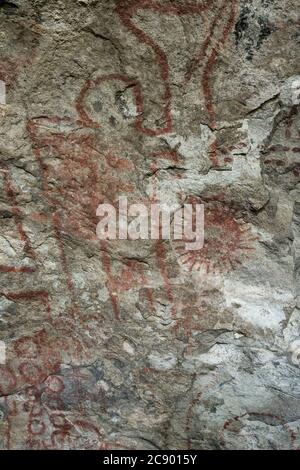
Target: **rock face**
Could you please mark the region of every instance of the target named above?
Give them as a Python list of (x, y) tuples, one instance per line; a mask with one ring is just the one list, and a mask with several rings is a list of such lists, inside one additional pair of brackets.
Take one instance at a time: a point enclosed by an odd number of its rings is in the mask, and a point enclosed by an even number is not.
[[(0, 270), (1, 276), (0, 299), (0, 449), (297, 449), (300, 445), (300, 333), (299, 329), (300, 231), (300, 96), (298, 0), (13, 0), (1, 2), (0, 80), (6, 84), (6, 102), (0, 105)], [(148, 205), (156, 201), (175, 208), (190, 200), (205, 204), (205, 247), (186, 253), (180, 240), (98, 240), (96, 209), (100, 203), (115, 204), (120, 196), (126, 196), (129, 202)]]

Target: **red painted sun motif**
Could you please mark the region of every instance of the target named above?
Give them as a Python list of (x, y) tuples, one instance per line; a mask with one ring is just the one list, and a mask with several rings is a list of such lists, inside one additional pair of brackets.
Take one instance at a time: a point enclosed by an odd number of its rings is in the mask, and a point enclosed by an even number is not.
[(204, 203), (204, 245), (202, 249), (198, 250), (186, 250), (186, 243), (188, 240), (175, 241), (174, 246), (180, 262), (188, 271), (198, 271), (206, 273), (225, 273), (234, 270), (248, 258), (251, 251), (254, 250), (253, 241), (257, 239), (252, 233), (250, 225), (246, 223), (240, 218), (235, 210), (227, 205), (222, 201), (212, 201), (206, 202), (193, 199), (193, 203)]

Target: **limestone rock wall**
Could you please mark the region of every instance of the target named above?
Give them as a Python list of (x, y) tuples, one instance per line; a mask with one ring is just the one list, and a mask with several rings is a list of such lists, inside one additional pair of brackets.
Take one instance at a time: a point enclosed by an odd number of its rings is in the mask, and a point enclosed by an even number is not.
[[(12, 0), (0, 2), (0, 79), (6, 84), (6, 103), (0, 104), (0, 338), (7, 350), (0, 366), (0, 449), (296, 449), (300, 447), (299, 290), (300, 266), (300, 151), (299, 0)], [(205, 243), (203, 249), (186, 253), (179, 240), (128, 240), (100, 241), (96, 236), (96, 208), (102, 202), (114, 204), (120, 196), (127, 196), (130, 203), (164, 202), (172, 208), (190, 200), (205, 204)]]

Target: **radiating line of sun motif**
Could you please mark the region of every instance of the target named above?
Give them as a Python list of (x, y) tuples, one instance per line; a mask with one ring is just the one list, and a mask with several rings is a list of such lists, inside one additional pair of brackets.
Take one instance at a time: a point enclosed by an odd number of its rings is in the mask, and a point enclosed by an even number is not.
[[(250, 257), (250, 253), (254, 250), (253, 243), (257, 238), (252, 233), (251, 226), (239, 217), (236, 210), (230, 207), (223, 202), (213, 200), (204, 204), (204, 246), (199, 250), (187, 250), (186, 247), (187, 240), (174, 241), (174, 245), (179, 261), (187, 271), (199, 271), (205, 273), (226, 273), (235, 269)], [(193, 197), (193, 203), (197, 202)]]

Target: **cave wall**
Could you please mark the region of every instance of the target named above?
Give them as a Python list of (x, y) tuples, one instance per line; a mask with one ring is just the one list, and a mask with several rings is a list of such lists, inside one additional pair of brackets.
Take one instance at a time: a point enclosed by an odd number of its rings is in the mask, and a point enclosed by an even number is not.
[[(0, 339), (7, 350), (0, 366), (0, 449), (296, 449), (300, 446), (299, 297), (300, 240), (300, 149), (299, 2), (295, 0), (77, 0), (16, 0), (0, 2), (0, 78), (7, 88), (0, 109)], [(129, 202), (148, 205), (156, 201), (176, 208), (187, 202), (205, 204), (205, 241), (203, 249), (186, 252), (181, 240), (98, 240), (96, 209), (100, 203), (116, 204), (119, 196), (126, 196)]]

